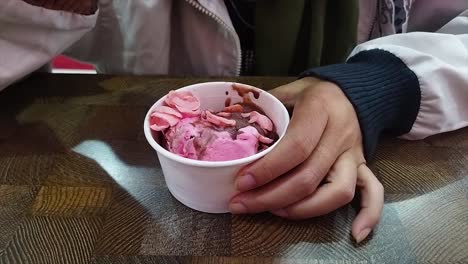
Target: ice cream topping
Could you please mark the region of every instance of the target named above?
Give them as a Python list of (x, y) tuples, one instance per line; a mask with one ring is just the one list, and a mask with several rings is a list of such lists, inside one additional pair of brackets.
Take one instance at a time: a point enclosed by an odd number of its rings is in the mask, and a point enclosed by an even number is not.
[(171, 152), (183, 157), (197, 160), (212, 161), (224, 161), (238, 159), (253, 155), (266, 148), (278, 139), (273, 122), (258, 107), (251, 103), (228, 105), (222, 111), (216, 112), (203, 109), (198, 98), (188, 91), (171, 91), (165, 98), (165, 105), (157, 107), (150, 115), (150, 127), (160, 139), (161, 145)]

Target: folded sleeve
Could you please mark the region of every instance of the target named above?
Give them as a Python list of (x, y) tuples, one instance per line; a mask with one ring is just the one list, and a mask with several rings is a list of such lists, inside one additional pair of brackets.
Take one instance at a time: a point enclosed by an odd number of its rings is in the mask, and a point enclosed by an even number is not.
[(468, 125), (468, 10), (434, 33), (416, 32), (389, 36), (364, 43), (356, 47), (345, 64), (332, 65), (308, 70), (301, 76), (315, 76), (335, 83), (343, 90), (354, 106), (358, 116), (363, 136), (366, 157), (370, 157), (375, 149), (379, 136), (383, 132), (391, 133), (405, 139), (414, 140), (422, 139), (428, 136), (458, 129)]
[(31, 5), (19, 0), (2, 0), (0, 3), (0, 91), (12, 83), (34, 71), (50, 61), (54, 56), (61, 53), (94, 27), (98, 13), (86, 16), (62, 11), (51, 10)]

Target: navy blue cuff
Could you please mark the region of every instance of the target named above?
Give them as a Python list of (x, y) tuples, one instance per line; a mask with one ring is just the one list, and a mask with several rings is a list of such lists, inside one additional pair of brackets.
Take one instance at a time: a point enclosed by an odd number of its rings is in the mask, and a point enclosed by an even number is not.
[(358, 117), (363, 138), (364, 150), (366, 159), (370, 159), (373, 155), (380, 135), (384, 132), (397, 136), (407, 133), (411, 130), (419, 111), (421, 96), (419, 81), (414, 72), (410, 70), (402, 60), (390, 52), (378, 49), (360, 52), (352, 57), (344, 64), (339, 64), (310, 69), (302, 73), (300, 77), (314, 77), (335, 83), (341, 88), (353, 105)]

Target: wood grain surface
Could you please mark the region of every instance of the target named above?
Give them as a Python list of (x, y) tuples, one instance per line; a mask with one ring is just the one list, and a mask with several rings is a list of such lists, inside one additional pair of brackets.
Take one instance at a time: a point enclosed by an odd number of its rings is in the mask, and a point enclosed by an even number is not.
[(142, 129), (142, 122), (147, 109), (159, 98), (170, 90), (198, 82), (220, 80), (237, 81), (268, 89), (290, 82), (291, 78), (254, 77), (231, 79), (211, 79), (90, 75), (61, 75), (37, 74), (0, 92), (0, 263), (148, 263), (235, 264), (416, 263), (468, 263), (468, 129), (431, 137), (423, 141), (411, 142), (388, 138), (383, 139), (371, 167), (386, 189), (385, 206), (381, 222), (369, 239), (357, 246), (350, 237), (351, 224), (358, 208), (353, 203), (329, 215), (303, 221), (287, 221), (268, 214), (233, 216), (229, 214), (213, 215), (196, 212), (184, 206), (172, 197), (166, 187), (161, 169), (155, 153), (145, 140)]

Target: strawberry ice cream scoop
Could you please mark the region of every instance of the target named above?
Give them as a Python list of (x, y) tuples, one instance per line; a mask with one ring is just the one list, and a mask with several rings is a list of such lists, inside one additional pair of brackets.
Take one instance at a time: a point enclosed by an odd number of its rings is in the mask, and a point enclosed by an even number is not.
[(247, 105), (237, 104), (229, 106), (217, 112), (210, 111), (202, 109), (200, 102), (191, 92), (179, 92), (171, 91), (166, 98), (165, 105), (155, 109), (150, 118), (150, 127), (153, 131), (160, 132), (162, 145), (169, 151), (180, 156), (191, 159), (207, 161), (225, 161), (239, 159), (253, 155), (273, 144), (278, 139), (273, 122), (257, 107), (251, 104)]

